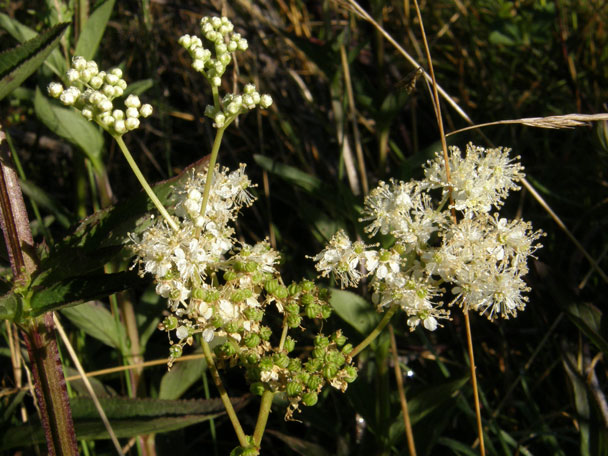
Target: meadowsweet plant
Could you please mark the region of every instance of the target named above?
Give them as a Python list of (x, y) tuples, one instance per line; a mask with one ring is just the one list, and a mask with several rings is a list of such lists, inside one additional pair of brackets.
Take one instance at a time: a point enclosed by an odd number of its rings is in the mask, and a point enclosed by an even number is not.
[[(151, 227), (138, 236), (130, 235), (140, 275), (153, 274), (157, 293), (167, 300), (168, 314), (159, 327), (169, 334), (169, 367), (181, 356), (185, 347), (199, 340), (240, 443), (234, 454), (257, 454), (273, 397), (277, 393), (283, 393), (289, 402), (285, 417), (290, 420), (301, 405), (311, 406), (317, 403), (319, 393), (327, 384), (342, 391), (358, 376), (350, 356), (353, 349), (340, 330), (325, 334), (320, 323), (331, 315), (328, 291), (307, 280), (285, 284), (277, 268), (280, 254), (265, 240), (252, 245), (236, 240), (233, 225), (241, 210), (255, 202), (250, 189), (254, 186), (245, 173), (245, 164), (232, 171), (215, 164), (224, 130), (238, 115), (256, 107), (267, 108), (273, 103), (270, 95), (260, 95), (252, 84), (246, 84), (242, 94), (232, 93), (220, 96), (223, 76), (235, 50), (247, 50), (247, 42), (237, 33), (229, 19), (216, 17), (201, 19), (201, 29), (205, 41), (195, 36), (185, 35), (178, 41), (193, 57), (193, 68), (203, 74), (211, 86), (214, 104), (206, 107), (206, 115), (212, 119), (216, 134), (207, 168), (200, 171), (193, 171), (183, 183), (173, 188), (171, 213), (163, 218), (152, 217)], [(262, 396), (258, 421), (253, 436), (245, 435), (219, 377), (218, 369), (237, 366), (242, 368), (253, 393)], [(314, 347), (307, 357), (301, 343)], [(212, 354), (209, 343), (214, 340), (218, 342)]]
[(517, 159), (509, 156), (510, 149), (499, 148), (487, 149), (469, 144), (463, 157), (459, 148), (451, 146), (449, 161), (451, 176), (448, 182), (443, 155), (439, 154), (424, 166), (424, 180), (382, 182), (366, 197), (361, 221), (367, 223), (365, 230), (371, 237), (377, 234), (390, 236), (393, 244), (388, 248), (379, 248), (377, 244), (368, 245), (361, 241), (352, 242), (342, 230), (333, 236), (324, 250), (315, 256), (316, 267), (322, 276), (334, 275), (342, 286), (356, 286), (363, 277), (370, 277), (373, 301), (381, 309), (395, 305), (404, 310), (411, 331), (420, 325), (431, 331), (450, 318), (450, 306), (457, 305), (466, 310), (476, 311), (492, 320), (498, 317), (509, 318), (524, 308), (528, 298), (523, 294), (529, 290), (522, 277), (528, 272), (527, 261), (540, 246), (541, 231), (534, 231), (530, 223), (520, 220), (506, 220), (497, 213), (510, 191), (519, 189), (518, 182), (523, 176), (523, 168)]

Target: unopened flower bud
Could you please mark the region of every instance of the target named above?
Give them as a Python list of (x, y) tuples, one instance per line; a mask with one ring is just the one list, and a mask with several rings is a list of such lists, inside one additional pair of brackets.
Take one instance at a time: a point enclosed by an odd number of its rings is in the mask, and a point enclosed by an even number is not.
[(152, 113), (153, 111), (153, 107), (149, 104), (143, 104), (140, 108), (140, 115), (145, 118), (149, 117)]
[(260, 101), (260, 106), (265, 109), (271, 106), (273, 102), (271, 95), (265, 94), (261, 96)]
[(138, 118), (130, 117), (128, 117), (125, 122), (125, 127), (126, 125), (127, 130), (131, 131), (138, 128), (140, 126), (140, 122)]
[(127, 130), (124, 120), (116, 120), (114, 123), (114, 130), (119, 134), (124, 134)]
[(50, 96), (54, 97), (52, 98), (57, 98), (63, 93), (64, 89), (62, 85), (62, 84), (54, 82), (53, 82), (48, 85), (47, 90)]

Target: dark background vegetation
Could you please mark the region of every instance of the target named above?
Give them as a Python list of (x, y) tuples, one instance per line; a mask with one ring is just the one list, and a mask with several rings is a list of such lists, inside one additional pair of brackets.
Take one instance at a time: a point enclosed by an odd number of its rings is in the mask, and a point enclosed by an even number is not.
[[(190, 58), (176, 41), (184, 33), (197, 33), (200, 16), (225, 14), (249, 41), (250, 50), (237, 56), (238, 67), (225, 83), (255, 81), (260, 91), (271, 94), (275, 103), (268, 111), (249, 113), (228, 129), (219, 161), (228, 167), (247, 162), (250, 178), (258, 184), (258, 203), (239, 220), (238, 235), (250, 241), (270, 236), (284, 256), (284, 278), (314, 277), (313, 264), (305, 256), (319, 252), (325, 239), (341, 226), (352, 234), (363, 232), (356, 218), (363, 199), (360, 183), (354, 192), (348, 180), (342, 137), (347, 136), (353, 157), (359, 143), (370, 188), (380, 179), (418, 177), (421, 164), (440, 149), (438, 131), (427, 87), (421, 78), (411, 91), (415, 69), (372, 26), (350, 11), (345, 2), (280, 0), (251, 2), (240, 0), (228, 2), (168, 1), (117, 2), (96, 59), (102, 69), (121, 65), (129, 82), (150, 78), (154, 84), (142, 96), (156, 111), (127, 141), (150, 182), (169, 178), (210, 151), (214, 130), (202, 113), (211, 96), (201, 77), (190, 69)], [(529, 273), (530, 303), (517, 319), (492, 323), (475, 316), (472, 322), (488, 454), (608, 454), (608, 406), (605, 398), (607, 333), (604, 319), (606, 284), (549, 215), (527, 191), (513, 195), (503, 212), (511, 217), (520, 215), (548, 233)], [(600, 0), (517, 1), (422, 1), (422, 12), (438, 82), (476, 123), (571, 113), (605, 113), (608, 96), (608, 2)], [(530, 182), (594, 258), (602, 258), (608, 248), (607, 209), (608, 126), (602, 123), (572, 130), (545, 130), (517, 125), (502, 125), (452, 136), (448, 141), (463, 148), (468, 141), (510, 147), (522, 160)], [(329, 392), (321, 398), (321, 404), (298, 415), (299, 422), (284, 422), (280, 406), (272, 414), (262, 454), (408, 454), (394, 379), (386, 353), (387, 341), (383, 339), (361, 359), (361, 378), (344, 394)], [(470, 454), (476, 434), (463, 321), (456, 311), (453, 320), (433, 333), (409, 332), (402, 315), (393, 320), (419, 454)], [(36, 119), (29, 99), (13, 97), (1, 105), (2, 122), (11, 134), (28, 176), (69, 211), (73, 221), (92, 211), (91, 196), (74, 197), (83, 172), (75, 153)], [(236, 441), (227, 419), (216, 419), (217, 439), (213, 441), (207, 423), (156, 436), (157, 454), (227, 454)], [(412, 1), (378, 1), (361, 4), (424, 68), (422, 40)], [(122, 364), (119, 354), (73, 327), (71, 331), (87, 371)], [(116, 201), (128, 197), (138, 185), (115, 146), (108, 138), (105, 159)], [(40, 1), (3, 1), (5, 13), (38, 30), (48, 27), (49, 5)], [(145, 369), (142, 397), (156, 397), (165, 368)], [(156, 331), (146, 347), (145, 360), (163, 358), (167, 355), (166, 335)], [(162, 312), (162, 303), (139, 302), (145, 283), (131, 296), (141, 316)], [(468, 124), (445, 102), (442, 106), (447, 132)], [(237, 372), (225, 374), (230, 393), (237, 397), (249, 391)], [(349, 104), (339, 46), (345, 49), (355, 105)], [(117, 394), (126, 394), (122, 375), (100, 377)], [(246, 430), (255, 424), (256, 399), (240, 413)], [(40, 71), (24, 87), (45, 86), (53, 77)], [(196, 382), (182, 398), (204, 398), (203, 382)], [(92, 454), (107, 454), (111, 448), (101, 441), (91, 447)], [(12, 38), (0, 31), (0, 50), (14, 45)], [(9, 363), (5, 360), (2, 382), (11, 385)], [(56, 223), (50, 227), (56, 238), (66, 234)], [(362, 336), (347, 327), (347, 334), (357, 341)], [(352, 132), (355, 117), (359, 135)]]

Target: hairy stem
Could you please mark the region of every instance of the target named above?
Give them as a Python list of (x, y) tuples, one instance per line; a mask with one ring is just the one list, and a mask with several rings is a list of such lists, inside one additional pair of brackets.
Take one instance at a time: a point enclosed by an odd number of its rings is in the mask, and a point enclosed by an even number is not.
[(208, 367), (212, 375), (213, 380), (218, 390), (222, 402), (237, 435), (239, 442), (242, 447), (247, 447), (249, 444), (246, 436), (236, 414), (226, 390), (223, 385), (222, 381), (214, 361), (212, 353), (208, 343), (202, 339), (201, 342), (203, 350)]

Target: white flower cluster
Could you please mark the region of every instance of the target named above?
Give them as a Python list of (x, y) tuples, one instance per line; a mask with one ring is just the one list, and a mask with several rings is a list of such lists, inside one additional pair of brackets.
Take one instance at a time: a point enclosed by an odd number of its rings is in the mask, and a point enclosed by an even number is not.
[(80, 111), (84, 117), (97, 123), (112, 134), (120, 135), (139, 127), (140, 123), (139, 117), (149, 117), (152, 113), (152, 105), (142, 103), (137, 95), (129, 95), (124, 102), (125, 110), (114, 108), (113, 99), (122, 96), (127, 87), (127, 83), (122, 77), (122, 70), (115, 68), (107, 72), (99, 71), (97, 63), (76, 55), (72, 60), (72, 64), (66, 75), (70, 85), (65, 89), (62, 84), (54, 82), (49, 84), (48, 92), (52, 97), (57, 98), (66, 106), (72, 106)]
[[(453, 206), (448, 205), (450, 194), (443, 157), (439, 155), (426, 164), (424, 181), (380, 183), (366, 198), (361, 221), (369, 222), (365, 230), (371, 236), (379, 233), (394, 237), (393, 247), (386, 249), (365, 245), (360, 241), (352, 243), (343, 231), (336, 233), (325, 249), (315, 256), (316, 267), (323, 277), (334, 274), (343, 286), (356, 286), (362, 276), (370, 275), (374, 302), (380, 307), (397, 304), (406, 312), (411, 330), (421, 323), (428, 330), (437, 329), (438, 319), (449, 318), (449, 313), (436, 298), (445, 293), (444, 286), (451, 285), (451, 303), (477, 311), (491, 319), (498, 317), (509, 318), (525, 307), (528, 298), (521, 293), (529, 291), (522, 278), (528, 271), (527, 260), (540, 246), (537, 242), (543, 232), (533, 230), (529, 223), (519, 220), (510, 221), (490, 213), (492, 207), (500, 207), (509, 190), (518, 189), (517, 182), (522, 178), (522, 166), (509, 157), (507, 148), (485, 149), (468, 144), (465, 158), (455, 146), (451, 148), (450, 166)], [(441, 198), (435, 202), (432, 197), (434, 189), (441, 189)], [(455, 218), (451, 212), (452, 208), (459, 213)]]
[(217, 87), (221, 86), (221, 78), (232, 59), (231, 54), (237, 50), (245, 51), (248, 47), (247, 40), (238, 33), (233, 33), (234, 26), (228, 18), (224, 17), (203, 17), (200, 22), (200, 26), (203, 37), (214, 45), (215, 57), (212, 57), (211, 51), (205, 48), (201, 39), (197, 36), (183, 35), (178, 41), (189, 53), (193, 59), (193, 67), (196, 71), (200, 72), (208, 79), (212, 86)]
[[(177, 200), (175, 212), (178, 218), (179, 232), (170, 228), (164, 220), (158, 220), (138, 238), (132, 234), (133, 246), (142, 275), (149, 273), (155, 276), (157, 294), (167, 299), (169, 308), (172, 314), (163, 324), (165, 330), (174, 331), (178, 341), (171, 349), (171, 360), (180, 356), (183, 346), (192, 342), (193, 333), (201, 333), (206, 341), (212, 340), (216, 335), (229, 336), (238, 341), (250, 333), (260, 331), (261, 305), (258, 299), (264, 285), (253, 286), (253, 276), (262, 281), (269, 274), (275, 273), (275, 264), (280, 256), (264, 241), (254, 245), (240, 244), (234, 239), (234, 229), (229, 225), (235, 220), (240, 209), (253, 203), (253, 198), (248, 189), (253, 186), (244, 172), (245, 165), (241, 165), (239, 169), (233, 172), (217, 167), (214, 173), (207, 209), (202, 213), (202, 195), (207, 173), (193, 173), (174, 193)], [(230, 280), (236, 268), (252, 274), (239, 276), (239, 280)], [(224, 271), (224, 285), (218, 285), (218, 275)]]
[[(203, 74), (213, 88), (217, 90), (221, 85), (222, 79), (227, 67), (232, 60), (231, 53), (240, 50), (246, 50), (248, 46), (247, 40), (238, 33), (233, 32), (234, 26), (227, 17), (203, 17), (200, 23), (201, 31), (205, 39), (212, 43), (214, 52), (204, 47), (203, 42), (198, 36), (184, 35), (178, 41), (189, 53), (193, 60), (192, 68)], [(247, 84), (244, 89), (243, 94), (226, 94), (219, 102), (206, 107), (205, 115), (214, 120), (214, 127), (219, 128), (225, 127), (240, 114), (259, 106), (266, 110), (272, 103), (272, 97), (267, 94), (260, 94), (254, 84)]]

